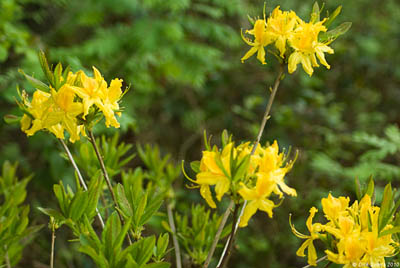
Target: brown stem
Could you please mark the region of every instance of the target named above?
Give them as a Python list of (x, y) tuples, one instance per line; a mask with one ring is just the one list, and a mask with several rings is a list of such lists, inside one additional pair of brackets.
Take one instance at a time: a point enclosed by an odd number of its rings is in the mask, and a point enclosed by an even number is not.
[[(76, 172), (81, 185), (85, 190), (86, 191), (88, 190), (87, 186), (76, 163), (68, 147), (64, 141), (63, 139), (59, 139), (59, 140), (63, 147), (72, 165)], [(102, 228), (103, 230), (104, 228), (104, 222), (98, 209), (96, 205), (96, 210), (98, 219)]]
[(238, 220), (238, 215), (239, 205), (235, 203), (235, 207), (233, 213), (233, 218), (232, 229), (229, 238), (229, 240), (227, 248), (227, 253), (220, 263), (221, 264), (218, 264), (217, 268), (222, 268), (226, 267), (227, 264), (230, 256), (231, 254), (231, 250), (234, 243), (234, 238), (236, 230), (235, 229), (236, 223)]
[[(281, 64), (280, 67), (278, 75), (275, 80), (270, 97), (269, 98), (260, 127), (255, 143), (253, 146), (250, 156), (254, 154), (258, 145), (259, 144), (266, 125), (267, 120), (268, 121), (273, 102), (275, 98), (276, 94), (284, 73), (284, 64)], [(247, 204), (247, 200), (245, 200), (239, 215), (238, 219), (234, 225), (233, 227), (234, 229), (233, 235), (230, 236), (227, 241), (223, 252), (220, 258), (220, 263), (224, 261), (224, 259), (229, 259), (229, 255), (227, 258), (226, 256), (227, 250), (231, 241), (231, 237), (233, 238), (234, 237), (236, 233), (242, 216), (244, 212), (244, 210)], [(229, 249), (228, 255), (231, 253)]]
[(176, 267), (178, 268), (182, 268), (181, 257), (180, 249), (176, 233), (176, 229), (175, 225), (172, 211), (172, 207), (170, 203), (167, 203), (167, 209), (169, 225), (171, 229), (172, 233), (173, 242), (175, 251), (176, 263)]
[(54, 255), (55, 241), (56, 235), (55, 237), (55, 232), (54, 221), (52, 224), (52, 232), (51, 249), (50, 264), (50, 268), (53, 268), (54, 266)]
[[(116, 208), (118, 208), (116, 210), (119, 216), (119, 218), (122, 224), (125, 224), (124, 219), (119, 210), (119, 208), (114, 191), (107, 171), (102, 157), (99, 150), (92, 130), (88, 130), (89, 134), (90, 139), (89, 139), (94, 148), (97, 158), (100, 164), (101, 169), (105, 180), (109, 190), (111, 194), (112, 199)], [(127, 233), (127, 238), (130, 246), (132, 243), (132, 241), (130, 237), (129, 233)]]
[(222, 232), (229, 216), (234, 205), (234, 201), (232, 200), (231, 200), (228, 207), (225, 211), (221, 222), (219, 226), (216, 234), (209, 252), (206, 260), (204, 264), (203, 263), (203, 268), (207, 268), (208, 267), (210, 263), (215, 250)]

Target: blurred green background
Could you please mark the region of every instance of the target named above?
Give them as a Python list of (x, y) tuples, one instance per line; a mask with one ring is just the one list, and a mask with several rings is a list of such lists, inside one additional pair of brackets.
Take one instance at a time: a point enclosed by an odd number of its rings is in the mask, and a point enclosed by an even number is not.
[[(214, 136), (213, 142), (218, 143), (220, 134), (225, 129), (234, 134), (235, 140), (254, 140), (267, 101), (268, 89), (277, 73), (278, 64), (271, 54), (267, 56), (267, 65), (262, 66), (254, 57), (243, 64), (239, 60), (249, 48), (240, 38), (240, 28), (250, 28), (247, 15), (262, 16), (263, 1), (226, 0), (0, 0), (0, 115), (19, 114), (15, 101), (17, 84), (31, 94), (34, 90), (18, 72), (19, 68), (39, 79), (43, 78), (37, 56), (40, 49), (45, 51), (51, 62), (69, 64), (75, 71), (82, 68), (91, 74), (91, 66), (96, 66), (109, 82), (114, 77), (122, 78), (131, 91), (124, 97), (122, 105), (126, 108), (121, 118), (120, 137), (126, 143), (150, 143), (159, 145), (162, 152), (171, 154), (176, 161), (201, 159), (203, 129)], [(332, 70), (319, 67), (311, 78), (300, 69), (292, 75), (286, 77), (281, 85), (263, 138), (264, 142), (277, 139), (281, 146), (299, 150), (299, 158), (287, 179), (289, 185), (297, 189), (298, 198), (287, 198), (275, 212), (273, 220), (260, 211), (251, 221), (248, 228), (239, 231), (237, 246), (228, 267), (301, 267), (307, 261), (294, 255), (301, 242), (291, 233), (288, 221), (289, 212), (293, 214), (294, 225), (301, 231), (305, 231), (305, 220), (312, 205), (320, 207), (319, 200), (330, 192), (336, 195), (349, 195), (354, 199), (353, 181), (356, 175), (364, 182), (372, 174), (380, 187), (389, 181), (396, 187), (400, 177), (399, 159), (400, 141), (399, 123), (400, 89), (400, 54), (398, 50), (400, 42), (400, 2), (393, 0), (372, 1), (368, 0), (338, 1), (330, 0), (325, 2), (325, 9), (332, 11), (339, 5), (343, 5), (343, 10), (333, 26), (345, 21), (354, 22), (350, 31), (332, 44), (336, 54), (326, 56)], [(21, 176), (34, 172), (34, 178), (29, 184), (27, 201), (31, 206), (31, 223), (47, 223), (48, 219), (37, 210), (38, 206), (55, 206), (52, 185), (60, 180), (69, 181), (73, 178), (72, 169), (60, 155), (60, 145), (46, 133), (38, 133), (28, 139), (16, 125), (8, 125), (2, 120), (0, 124), (0, 164), (6, 160), (19, 161)], [(88, 258), (77, 251), (73, 243), (66, 241), (71, 237), (66, 228), (58, 236), (56, 247), (56, 267), (93, 267)], [(46, 267), (49, 258), (50, 234), (46, 227), (25, 250), (20, 267)], [(187, 182), (183, 178), (175, 184), (179, 203), (176, 210), (185, 214), (193, 202), (205, 204), (197, 190), (186, 189)], [(314, 1), (270, 0), (267, 4), (267, 13), (279, 4), (283, 10), (293, 10), (307, 21)], [(103, 128), (96, 132), (111, 135), (117, 130)], [(133, 167), (143, 164), (136, 158), (129, 165)]]

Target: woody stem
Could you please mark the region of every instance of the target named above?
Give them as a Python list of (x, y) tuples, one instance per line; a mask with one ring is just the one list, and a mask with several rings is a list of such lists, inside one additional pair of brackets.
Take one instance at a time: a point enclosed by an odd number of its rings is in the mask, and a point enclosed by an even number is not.
[[(95, 152), (95, 153), (100, 164), (101, 169), (108, 188), (110, 192), (114, 205), (119, 216), (119, 218), (122, 224), (126, 224), (125, 223), (124, 219), (119, 210), (119, 206), (117, 202), (116, 198), (110, 179), (104, 163), (103, 157), (101, 155), (98, 147), (92, 130), (88, 130), (89, 134), (90, 139), (89, 139), (94, 148)], [(127, 233), (127, 238), (130, 246), (132, 243), (132, 241), (130, 237), (129, 233)]]
[[(259, 144), (267, 122), (270, 116), (269, 115), (279, 86), (284, 74), (284, 63), (281, 63), (279, 71), (274, 83), (271, 94), (268, 101), (260, 127), (256, 140), (254, 144), (250, 155), (254, 154), (258, 145)], [(234, 224), (234, 229), (233, 233), (228, 239), (226, 243), (223, 251), (220, 258), (219, 263), (220, 264), (224, 262), (224, 259), (228, 259), (231, 252), (229, 248), (230, 240), (233, 239), (236, 233), (242, 216), (244, 212), (245, 208), (247, 204), (247, 200), (245, 200), (243, 205), (239, 214), (238, 220)], [(229, 253), (226, 255), (227, 251)]]

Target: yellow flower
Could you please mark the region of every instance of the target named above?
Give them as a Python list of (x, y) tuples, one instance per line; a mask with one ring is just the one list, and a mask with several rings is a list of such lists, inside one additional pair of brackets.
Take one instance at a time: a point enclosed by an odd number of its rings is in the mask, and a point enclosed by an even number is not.
[(48, 114), (48, 110), (52, 104), (51, 94), (40, 90), (36, 90), (33, 95), (31, 103), (26, 99), (23, 100), (25, 105), (27, 106), (27, 111), (31, 114), (32, 118), (25, 114), (21, 121), (21, 128), (28, 136), (32, 136), (38, 131), (45, 128), (45, 121)]
[[(122, 79), (113, 79), (111, 82), (110, 87), (108, 87), (106, 82), (99, 71), (94, 67), (93, 68), (94, 77), (88, 77), (83, 71), (79, 71), (77, 75), (80, 81), (80, 86), (73, 86), (72, 88), (77, 95), (82, 99), (84, 112), (83, 115), (83, 119), (89, 113), (89, 109), (92, 105), (96, 105), (102, 112), (104, 116), (106, 121), (105, 123), (107, 127), (112, 126), (117, 128), (121, 127), (115, 117), (115, 111), (119, 110), (119, 106), (118, 101), (120, 100), (122, 93), (121, 86), (122, 88)], [(119, 116), (120, 114), (118, 111), (117, 113)]]
[(71, 87), (74, 91), (82, 100), (84, 113), (83, 114), (83, 119), (89, 113), (89, 109), (94, 103), (99, 109), (102, 105), (100, 95), (101, 97), (102, 92), (105, 92), (107, 88), (107, 84), (106, 82), (98, 70), (94, 66), (93, 68), (94, 78), (87, 76), (83, 71), (79, 71), (77, 74), (81, 83), (81, 86), (77, 86)]
[(329, 250), (325, 250), (329, 260), (335, 263), (340, 264), (344, 264), (344, 268), (356, 267), (354, 265), (355, 263), (358, 267), (368, 267), (362, 265), (366, 263), (364, 263), (361, 259), (364, 253), (364, 245), (363, 241), (358, 234), (354, 234), (349, 236), (344, 240), (339, 242), (337, 245), (339, 253), (335, 253)]
[(284, 181), (284, 177), (291, 168), (294, 162), (288, 163), (284, 166), (282, 166), (284, 161), (284, 153), (279, 153), (279, 148), (276, 139), (273, 144), (264, 149), (259, 163), (259, 170), (257, 174), (258, 177), (266, 177), (270, 178), (273, 182), (274, 186), (273, 190), (275, 194), (278, 194), (281, 198), (283, 194), (282, 192), (292, 196), (297, 196), (296, 190), (286, 185)]
[(265, 59), (265, 51), (264, 47), (271, 43), (272, 43), (272, 38), (273, 38), (270, 33), (266, 30), (266, 23), (265, 19), (261, 20), (261, 19), (256, 20), (256, 21), (252, 30), (246, 30), (246, 33), (250, 34), (254, 36), (254, 41), (252, 41), (242, 35), (242, 39), (249, 45), (253, 47), (241, 58), (242, 63), (243, 62), (249, 58), (256, 53), (257, 53), (257, 58), (262, 64), (266, 64)]
[(267, 21), (267, 30), (272, 34), (275, 45), (280, 52), (280, 57), (283, 58), (286, 51), (286, 45), (287, 41), (292, 37), (294, 29), (297, 23), (297, 17), (296, 13), (292, 11), (288, 12), (286, 11), (282, 12), (279, 5), (273, 11), (271, 15)]
[(106, 122), (105, 123), (107, 127), (112, 126), (116, 128), (120, 128), (120, 125), (116, 119), (114, 113), (114, 111), (119, 110), (119, 106), (118, 101), (120, 100), (122, 93), (121, 86), (122, 88), (122, 80), (120, 79), (112, 79), (111, 83), (109, 88), (103, 88), (103, 90), (100, 96), (102, 101), (100, 106), (99, 107), (103, 113), (106, 120)]
[[(194, 182), (200, 185), (200, 192), (203, 198), (206, 200), (210, 207), (214, 208), (217, 206), (213, 200), (210, 189), (210, 185), (215, 185), (215, 189), (217, 200), (220, 201), (222, 197), (225, 193), (229, 191), (230, 183), (230, 162), (231, 150), (234, 150), (232, 142), (225, 147), (221, 153), (214, 151), (203, 151), (203, 156), (200, 163), (200, 172), (198, 173)], [(215, 158), (220, 157), (222, 168), (217, 163)]]
[(257, 211), (259, 209), (268, 213), (268, 214), (271, 219), (273, 214), (272, 209), (276, 206), (272, 201), (268, 199), (274, 188), (275, 183), (269, 178), (265, 176), (257, 178), (256, 186), (251, 189), (242, 183), (242, 188), (238, 192), (243, 198), (245, 200), (249, 201), (246, 206), (243, 214), (241, 218), (239, 226), (243, 227), (247, 226), (249, 220)]
[[(64, 84), (58, 91), (52, 90), (51, 94), (54, 102), (54, 104), (49, 111), (49, 114), (46, 121), (47, 128), (54, 134), (59, 138), (64, 138), (64, 130), (65, 128), (70, 135), (70, 141), (74, 142), (79, 139), (80, 128), (78, 128), (77, 119), (76, 117), (83, 112), (83, 107), (82, 103), (78, 102), (74, 102), (75, 94), (74, 92), (68, 84)], [(56, 128), (51, 128), (56, 125), (61, 123), (61, 126), (57, 126)]]
[(310, 234), (311, 235), (305, 235), (297, 231), (294, 226), (291, 222), (291, 218), (289, 218), (290, 220), (290, 225), (293, 233), (298, 237), (302, 239), (306, 239), (297, 251), (296, 255), (301, 257), (305, 257), (304, 251), (307, 249), (308, 255), (308, 261), (309, 265), (316, 266), (317, 255), (316, 250), (313, 244), (314, 239), (319, 239), (319, 232), (323, 231), (324, 226), (318, 223), (312, 223), (312, 221), (315, 215), (318, 210), (314, 207), (313, 207), (309, 210), (310, 214), (306, 222), (307, 229), (309, 230)]
[(324, 32), (327, 30), (323, 24), (325, 20), (315, 23), (315, 24), (311, 22), (307, 23), (299, 19), (298, 20), (299, 23), (293, 35), (290, 37), (289, 42), (294, 51), (290, 56), (288, 62), (288, 72), (293, 73), (297, 68), (297, 66), (300, 62), (305, 72), (311, 76), (313, 72), (313, 67), (318, 67), (316, 56), (319, 60), (328, 70), (330, 68), (329, 64), (326, 62), (324, 53), (334, 54), (334, 50), (324, 43), (318, 42), (318, 36), (321, 31)]
[(349, 213), (345, 210), (348, 208), (349, 204), (350, 201), (348, 197), (343, 197), (335, 198), (330, 194), (329, 193), (328, 198), (322, 198), (321, 200), (323, 211), (325, 215), (326, 218), (331, 221), (336, 222), (340, 215), (344, 216), (348, 214)]

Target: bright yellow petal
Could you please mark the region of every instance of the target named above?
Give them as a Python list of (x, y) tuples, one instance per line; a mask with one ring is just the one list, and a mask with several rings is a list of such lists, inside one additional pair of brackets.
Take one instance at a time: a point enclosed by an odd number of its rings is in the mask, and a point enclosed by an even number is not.
[(216, 185), (215, 189), (217, 200), (220, 201), (223, 195), (229, 191), (230, 186), (230, 182), (227, 178), (223, 178), (225, 179), (220, 180)]
[(266, 64), (265, 59), (265, 50), (263, 46), (260, 46), (258, 49), (257, 58), (262, 64)]
[(308, 264), (312, 266), (316, 266), (318, 264), (316, 263), (317, 257), (316, 250), (313, 244), (312, 239), (308, 247)]
[(210, 187), (207, 185), (201, 185), (200, 189), (200, 193), (203, 198), (204, 198), (208, 205), (212, 208), (216, 208), (216, 206), (215, 202), (214, 202), (211, 194)]
[(220, 181), (226, 179), (226, 177), (221, 175), (209, 172), (201, 172), (196, 175), (196, 183), (201, 184), (214, 185), (218, 183)]
[(304, 70), (309, 76), (312, 76), (313, 72), (313, 70), (310, 58), (308, 55), (302, 54), (301, 57), (301, 63)]
[(270, 218), (272, 218), (273, 214), (273, 211), (272, 211), (275, 206), (275, 205), (271, 200), (267, 199), (262, 199), (264, 200), (260, 200), (259, 207), (259, 209), (267, 213)]
[(299, 52), (294, 52), (289, 56), (288, 65), (288, 71), (290, 74), (297, 70), (297, 66), (301, 61), (301, 53)]
[(31, 125), (32, 120), (28, 115), (24, 114), (20, 121), (21, 129), (21, 130), (25, 132)]
[(256, 190), (252, 189), (250, 189), (242, 183), (241, 182), (242, 187), (238, 192), (242, 197), (244, 200), (248, 200), (248, 201), (257, 199), (258, 198), (258, 194)]
[(306, 256), (304, 252), (306, 248), (310, 245), (311, 242), (312, 244), (312, 239), (307, 239), (307, 240), (303, 242), (299, 249), (296, 251), (296, 255), (300, 257), (304, 257)]
[(246, 227), (248, 224), (249, 219), (257, 212), (259, 203), (257, 201), (253, 200), (248, 203), (247, 204), (245, 208), (244, 212), (240, 221), (239, 227)]
[(242, 63), (253, 55), (258, 51), (258, 48), (256, 47), (252, 47), (241, 59), (241, 61)]

